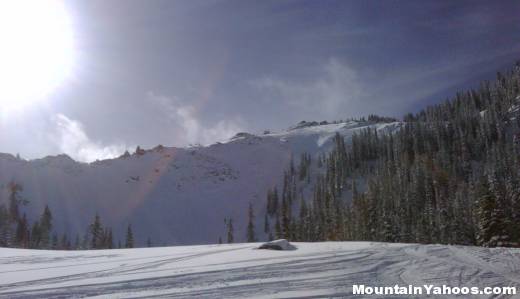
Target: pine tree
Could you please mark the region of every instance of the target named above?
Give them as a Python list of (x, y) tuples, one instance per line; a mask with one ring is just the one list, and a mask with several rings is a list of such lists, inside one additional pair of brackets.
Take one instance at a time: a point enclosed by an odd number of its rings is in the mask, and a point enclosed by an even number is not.
[(52, 214), (48, 205), (46, 205), (42, 214), (40, 218), (39, 225), (39, 231), (40, 237), (39, 248), (47, 249), (50, 247), (51, 243), (51, 233), (53, 226), (52, 221), (53, 219)]
[(300, 202), (299, 227), (298, 225), (298, 240), (301, 241), (310, 241), (309, 226), (309, 218), (307, 205), (304, 199), (302, 198)]
[(127, 228), (126, 239), (125, 244), (125, 248), (133, 248), (134, 246), (134, 238), (131, 225), (130, 223)]
[(511, 202), (511, 208), (512, 214), (511, 225), (513, 243), (514, 241), (518, 247), (520, 243), (520, 185), (516, 184), (511, 184), (509, 190), (509, 195)]
[(227, 243), (234, 243), (234, 236), (233, 219), (231, 218), (230, 217), (228, 221), (227, 219)]
[(507, 194), (506, 188), (503, 182), (503, 177), (499, 174), (501, 171), (499, 166), (497, 171), (489, 177), (490, 186), (490, 190), (494, 195), (496, 202), (496, 206), (493, 212), (495, 220), (495, 224), (496, 228), (494, 237), (492, 242), (496, 242), (496, 246), (509, 247), (516, 245), (512, 241), (510, 228), (511, 226), (511, 202), (506, 198)]
[(267, 234), (269, 233), (271, 229), (270, 228), (269, 218), (267, 214), (267, 212), (264, 217), (264, 233)]
[(281, 228), (282, 237), (285, 239), (290, 239), (290, 233), (291, 235), (290, 226), (291, 219), (290, 216), (290, 205), (289, 201), (288, 196), (284, 194), (282, 197), (282, 201)]
[(32, 227), (31, 230), (31, 237), (30, 248), (41, 248), (41, 238), (42, 240), (41, 229), (39, 223), (39, 221), (35, 221), (37, 222), (34, 222)]
[(15, 236), (15, 246), (22, 248), (28, 248), (30, 240), (29, 239), (29, 226), (25, 212), (22, 217), (17, 220), (17, 226)]
[(480, 186), (479, 196), (477, 204), (478, 226), (478, 232), (477, 239), (480, 245), (488, 247), (501, 246), (507, 245), (509, 241), (509, 237), (504, 235), (506, 228), (503, 221), (504, 221), (503, 213), (498, 205), (496, 195), (492, 192), (487, 179), (483, 178), (481, 181)]
[(22, 201), (19, 194), (23, 189), (21, 185), (13, 181), (12, 181), (7, 185), (8, 193), (8, 209), (5, 211), (8, 212), (4, 215), (5, 219), (2, 221), (1, 242), (5, 244), (4, 246), (17, 246), (16, 233), (16, 228), (18, 221), (20, 218), (20, 213), (19, 206)]
[(14, 223), (19, 220), (20, 216), (19, 206), (21, 202), (21, 200), (19, 197), (19, 193), (23, 191), (23, 187), (19, 184), (13, 181), (8, 184), (9, 198), (9, 211), (10, 223)]
[(96, 214), (93, 222), (89, 227), (91, 239), (90, 246), (93, 249), (99, 249), (103, 248), (104, 244), (103, 240), (104, 236), (104, 233), (99, 214), (97, 212)]
[(106, 228), (104, 232), (104, 241), (103, 248), (109, 249), (113, 249), (114, 247), (113, 235), (112, 230), (111, 228)]
[(282, 229), (281, 226), (280, 222), (280, 218), (277, 213), (275, 220), (275, 237), (278, 239), (282, 239), (283, 237)]
[(9, 244), (9, 240), (10, 236), (9, 233), (10, 229), (9, 216), (8, 212), (5, 206), (1, 203), (0, 204), (0, 247), (7, 247)]
[(247, 232), (246, 236), (247, 242), (255, 242), (257, 241), (256, 238), (254, 222), (254, 212), (253, 207), (251, 203), (249, 203), (248, 214), (248, 219)]
[(59, 249), (58, 245), (59, 245), (58, 237), (56, 233), (55, 232), (52, 236), (52, 238), (51, 249), (55, 250)]

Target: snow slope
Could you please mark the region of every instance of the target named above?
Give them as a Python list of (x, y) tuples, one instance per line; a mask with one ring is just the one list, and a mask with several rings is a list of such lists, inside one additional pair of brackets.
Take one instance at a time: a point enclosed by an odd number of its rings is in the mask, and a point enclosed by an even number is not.
[[(458, 246), (376, 243), (362, 242), (324, 242), (320, 243), (295, 243), (297, 250), (287, 251), (257, 250), (258, 244), (209, 245), (89, 251), (45, 251), (14, 249), (0, 249), (0, 298), (77, 298), (81, 297), (112, 298), (304, 298), (330, 297), (377, 298), (377, 296), (352, 296), (352, 284), (364, 284), (368, 286), (400, 286), (432, 284), (436, 286), (471, 287), (520, 286), (520, 249), (466, 247)], [(453, 296), (452, 298), (472, 298), (471, 296)], [(403, 296), (388, 296), (387, 298), (403, 298)], [(490, 296), (479, 296), (474, 298), (493, 298)], [(519, 298), (504, 296), (499, 298)]]
[(237, 240), (243, 240), (245, 235), (242, 230), (245, 226), (248, 202), (253, 203), (260, 227), (265, 204), (266, 190), (279, 183), (292, 155), (296, 160), (304, 151), (314, 156), (331, 149), (333, 136), (338, 132), (348, 139), (354, 132), (368, 127), (375, 128), (382, 132), (393, 132), (401, 127), (402, 123), (372, 123), (351, 121), (345, 123), (318, 125), (303, 124), (283, 132), (260, 135), (241, 133), (227, 142), (204, 147), (179, 148), (157, 147), (142, 154), (95, 162), (90, 164), (79, 163), (64, 155), (29, 161), (21, 160), (7, 154), (0, 154), (0, 184), (5, 184), (12, 180), (19, 182), (24, 186), (23, 196), (31, 202), (25, 208), (31, 221), (38, 216), (48, 203), (54, 215), (55, 227), (58, 233), (67, 232), (73, 240), (78, 232), (81, 237), (97, 211), (100, 215), (102, 223), (113, 228), (117, 240), (122, 238), (128, 223), (132, 223), (137, 243), (143, 245), (149, 236), (155, 245), (215, 243), (219, 236), (224, 236), (224, 217), (234, 217)]

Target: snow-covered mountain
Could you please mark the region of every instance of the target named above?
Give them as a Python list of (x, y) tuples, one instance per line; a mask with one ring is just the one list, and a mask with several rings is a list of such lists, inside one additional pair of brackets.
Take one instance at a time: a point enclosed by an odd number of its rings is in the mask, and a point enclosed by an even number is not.
[(347, 142), (354, 132), (370, 127), (383, 132), (393, 132), (401, 127), (403, 123), (377, 123), (350, 121), (331, 124), (323, 124), (303, 122), (283, 132), (258, 135), (240, 133), (226, 142), (214, 144), (206, 147), (172, 148), (159, 146), (151, 150), (141, 151), (114, 159), (99, 161), (88, 164), (76, 162), (66, 155), (53, 156), (29, 161), (18, 159), (8, 154), (0, 154), (0, 183), (5, 184), (12, 180), (21, 183), (24, 188), (22, 195), (30, 203), (22, 209), (34, 220), (47, 203), (53, 212), (55, 228), (58, 233), (67, 232), (72, 239), (78, 232), (81, 236), (97, 211), (104, 225), (113, 227), (116, 239), (121, 239), (128, 223), (132, 224), (137, 243), (143, 245), (149, 236), (155, 245), (215, 243), (219, 236), (224, 236), (225, 230), (223, 219), (230, 216), (234, 218), (236, 239), (243, 241), (247, 207), (250, 201), (254, 206), (259, 227), (264, 213), (266, 190), (279, 182), (292, 157), (296, 160), (304, 151), (314, 157), (331, 149), (333, 136), (338, 133), (346, 137)]

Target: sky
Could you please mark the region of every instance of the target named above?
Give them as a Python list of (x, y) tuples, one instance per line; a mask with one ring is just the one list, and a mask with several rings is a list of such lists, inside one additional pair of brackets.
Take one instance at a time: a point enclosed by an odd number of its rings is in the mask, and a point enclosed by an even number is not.
[(154, 0), (77, 0), (64, 2), (73, 35), (74, 63), (67, 77), (41, 100), (16, 111), (0, 114), (0, 152), (19, 154), (26, 160), (64, 153), (77, 160), (86, 162), (113, 157), (136, 147), (150, 148), (160, 144), (171, 146), (205, 145), (230, 138), (237, 132), (261, 132), (265, 130), (282, 130), (302, 120), (335, 120), (372, 114), (400, 117), (433, 103), (441, 102), (459, 90), (477, 86), (482, 79), (493, 79), (497, 71), (508, 70), (520, 57), (520, 1), (296, 1)]

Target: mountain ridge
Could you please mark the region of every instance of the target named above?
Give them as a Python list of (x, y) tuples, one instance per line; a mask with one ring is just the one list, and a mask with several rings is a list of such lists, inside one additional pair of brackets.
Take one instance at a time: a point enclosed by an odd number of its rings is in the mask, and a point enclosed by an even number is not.
[[(113, 227), (117, 239), (122, 239), (126, 226), (131, 223), (135, 231), (137, 243), (142, 245), (149, 236), (156, 244), (183, 244), (212, 243), (225, 233), (223, 219), (230, 216), (235, 220), (237, 240), (242, 240), (245, 233), (242, 228), (245, 224), (244, 212), (251, 201), (258, 215), (263, 215), (266, 191), (278, 182), (292, 159), (305, 152), (316, 157), (332, 149), (331, 140), (337, 132), (347, 138), (355, 132), (369, 127), (385, 132), (399, 130), (403, 122), (380, 123), (365, 121), (349, 121), (308, 126), (260, 135), (239, 133), (227, 141), (206, 146), (182, 148), (159, 146), (146, 150), (138, 149), (134, 154), (88, 163), (78, 162), (66, 155), (48, 156), (43, 158), (26, 161), (7, 154), (0, 155), (0, 182), (4, 185), (14, 180), (24, 187), (23, 195), (30, 203), (23, 208), (31, 220), (36, 218), (47, 203), (53, 212), (58, 234), (67, 233), (71, 239), (78, 233), (81, 238), (91, 220), (97, 212), (106, 226)], [(204, 219), (197, 227), (194, 219)], [(257, 217), (257, 226), (261, 227), (261, 217)], [(4, 201), (7, 195), (2, 187)]]

